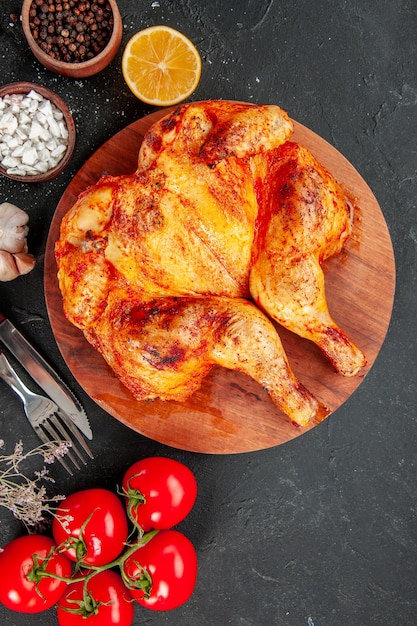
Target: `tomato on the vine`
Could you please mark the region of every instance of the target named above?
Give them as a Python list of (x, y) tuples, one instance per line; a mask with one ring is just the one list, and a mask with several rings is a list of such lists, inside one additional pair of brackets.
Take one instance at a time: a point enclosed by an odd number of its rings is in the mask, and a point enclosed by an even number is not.
[(53, 536), (60, 549), (73, 561), (89, 566), (99, 566), (107, 564), (117, 557), (123, 551), (128, 534), (128, 523), (124, 507), (117, 495), (105, 489), (96, 488), (77, 492), (70, 495), (61, 502), (56, 512), (52, 527)]
[(47, 610), (55, 604), (65, 591), (67, 582), (50, 577), (42, 577), (42, 572), (48, 572), (61, 577), (70, 578), (72, 570), (72, 564), (65, 556), (55, 552), (55, 544), (49, 537), (34, 534), (20, 537), (9, 542), (0, 554), (0, 570), (2, 578), (0, 588), (0, 602), (9, 609), (24, 613), (37, 613)]
[(162, 611), (174, 609), (186, 602), (192, 594), (196, 585), (198, 565), (196, 551), (190, 540), (177, 530), (161, 530), (144, 545), (128, 556), (123, 565), (122, 575), (134, 599), (141, 605), (150, 609)]
[(167, 529), (171, 528), (183, 520), (191, 510), (195, 502), (197, 494), (197, 484), (194, 475), (190, 469), (183, 464), (175, 460), (162, 457), (149, 457), (133, 464), (125, 473), (122, 484), (123, 493), (126, 497), (126, 505), (129, 517), (137, 525), (146, 532), (152, 529)]
[(124, 584), (119, 574), (109, 570), (104, 570), (90, 577), (84, 589), (84, 582), (80, 581), (69, 584), (65, 592), (59, 601), (57, 609), (58, 622), (60, 626), (82, 626), (86, 624), (93, 626), (131, 626), (134, 616), (134, 607), (130, 592)]

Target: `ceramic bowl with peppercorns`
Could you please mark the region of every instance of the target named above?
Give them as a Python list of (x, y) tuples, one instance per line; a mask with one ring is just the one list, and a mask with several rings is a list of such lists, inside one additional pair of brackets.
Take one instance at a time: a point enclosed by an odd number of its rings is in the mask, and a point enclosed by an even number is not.
[(37, 59), (50, 71), (72, 78), (84, 78), (98, 73), (110, 64), (119, 49), (122, 36), (122, 21), (116, 0), (24, 0), (21, 13), (23, 30), (31, 50)]

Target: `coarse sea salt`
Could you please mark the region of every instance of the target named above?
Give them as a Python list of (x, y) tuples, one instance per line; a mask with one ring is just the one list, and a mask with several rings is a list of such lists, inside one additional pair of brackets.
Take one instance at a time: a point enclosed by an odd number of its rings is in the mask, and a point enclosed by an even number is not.
[(7, 174), (19, 176), (34, 176), (45, 173), (56, 167), (64, 156), (68, 145), (68, 130), (63, 113), (52, 102), (32, 89), (28, 94), (7, 94), (0, 99), (0, 163), (5, 170)]

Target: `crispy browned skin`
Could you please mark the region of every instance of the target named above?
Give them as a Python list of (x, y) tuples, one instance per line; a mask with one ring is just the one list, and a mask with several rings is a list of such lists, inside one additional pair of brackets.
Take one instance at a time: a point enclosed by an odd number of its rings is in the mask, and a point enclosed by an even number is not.
[(180, 297), (167, 296), (146, 300), (113, 289), (109, 295), (109, 305), (94, 327), (85, 332), (88, 339), (101, 353), (116, 373), (122, 372), (122, 380), (137, 399), (184, 400), (200, 387), (202, 381), (214, 364), (242, 372), (250, 376), (266, 389), (276, 405), (290, 416), (297, 416), (297, 422), (306, 425), (318, 410), (318, 403), (296, 378), (290, 368), (279, 337), (271, 321), (252, 303), (246, 299), (213, 296), (195, 297), (184, 296)]
[[(82, 195), (63, 220), (56, 248), (59, 281), (66, 317), (82, 331), (137, 399), (187, 399), (199, 386), (213, 364), (244, 372), (265, 387), (276, 405), (298, 424), (307, 425), (317, 412), (319, 404), (296, 379), (288, 363), (277, 332), (261, 308), (285, 326), (317, 343), (339, 371), (352, 376), (364, 359), (331, 320), (327, 310), (320, 261), (340, 250), (350, 230), (349, 213), (340, 188), (306, 150), (287, 142), (293, 127), (285, 112), (277, 107), (213, 101), (182, 106), (152, 127), (144, 139), (139, 156), (138, 170), (134, 176), (105, 177)], [(351, 366), (348, 361), (356, 350), (356, 365)], [(247, 300), (252, 295), (259, 307)]]
[[(340, 251), (351, 231), (351, 220), (350, 211), (341, 188), (321, 164), (304, 147), (287, 141), (283, 146), (263, 157), (260, 164), (258, 158), (255, 169), (259, 182), (256, 186), (258, 191), (259, 217), (258, 239), (254, 248), (254, 261), (250, 271), (250, 292), (254, 299), (271, 317), (290, 330), (303, 337), (311, 340), (318, 345), (337, 371), (346, 376), (356, 375), (365, 364), (364, 356), (332, 319), (326, 301), (323, 272), (321, 266), (322, 261)], [(268, 185), (264, 184), (267, 175)]]

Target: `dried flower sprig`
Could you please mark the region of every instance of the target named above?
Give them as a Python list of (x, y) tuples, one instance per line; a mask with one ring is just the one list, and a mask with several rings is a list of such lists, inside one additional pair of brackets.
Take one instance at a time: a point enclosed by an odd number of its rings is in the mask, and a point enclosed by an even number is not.
[[(8, 509), (18, 520), (22, 521), (29, 532), (34, 529), (39, 530), (50, 521), (49, 516), (53, 514), (57, 502), (63, 500), (65, 496), (57, 495), (49, 497), (44, 482), (54, 483), (54, 479), (50, 475), (45, 465), (39, 471), (35, 471), (33, 478), (26, 476), (21, 466), (29, 459), (36, 456), (40, 456), (45, 464), (50, 464), (59, 457), (65, 456), (70, 445), (68, 442), (48, 442), (24, 453), (22, 441), (18, 441), (15, 445), (13, 453), (0, 455), (0, 505)], [(0, 439), (0, 449), (4, 447), (4, 441)]]

